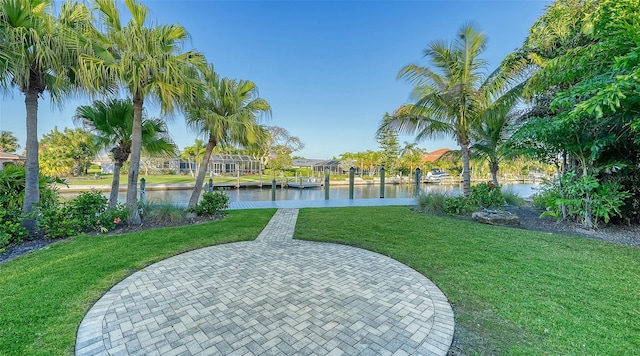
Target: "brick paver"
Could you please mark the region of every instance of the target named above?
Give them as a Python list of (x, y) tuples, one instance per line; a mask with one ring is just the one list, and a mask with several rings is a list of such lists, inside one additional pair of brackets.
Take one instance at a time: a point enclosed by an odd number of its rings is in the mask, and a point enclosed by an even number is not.
[(270, 221), (257, 238), (256, 241), (261, 242), (283, 242), (292, 240), (298, 215), (298, 209), (287, 208), (289, 209), (278, 209)]
[(157, 263), (137, 272), (116, 285), (92, 307), (80, 325), (76, 346), (76, 355), (359, 355), (446, 355), (451, 343), (454, 327), (453, 314), (445, 296), (433, 283), (419, 273), (388, 257), (361, 249), (340, 245), (292, 240), (298, 209), (280, 209), (256, 241), (219, 245), (182, 254)]

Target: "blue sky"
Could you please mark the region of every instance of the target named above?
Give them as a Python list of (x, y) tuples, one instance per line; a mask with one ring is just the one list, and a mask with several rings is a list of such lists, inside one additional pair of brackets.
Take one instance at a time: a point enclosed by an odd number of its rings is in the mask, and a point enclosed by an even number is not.
[[(150, 9), (150, 19), (158, 23), (179, 23), (187, 28), (192, 37), (188, 47), (201, 51), (223, 77), (251, 80), (257, 84), (261, 96), (272, 104), (272, 116), (264, 124), (284, 127), (305, 143), (306, 148), (296, 154), (310, 158), (330, 158), (344, 153), (379, 149), (374, 137), (377, 126), (384, 114), (409, 101), (410, 84), (395, 78), (400, 68), (412, 62), (428, 66), (421, 53), (432, 40), (452, 40), (463, 23), (472, 22), (489, 37), (488, 47), (483, 57), (489, 61), (491, 70), (508, 54), (521, 45), (531, 26), (551, 1), (232, 1), (143, 1)], [(77, 106), (91, 104), (88, 98), (68, 99), (61, 111), (45, 98), (39, 102), (39, 137), (56, 127), (75, 127), (72, 117)], [(24, 96), (15, 90), (0, 100), (0, 130), (13, 131), (23, 148), (25, 141), (25, 121)], [(181, 149), (193, 143), (197, 135), (187, 130), (181, 115), (168, 119), (171, 135)], [(419, 146), (431, 151), (441, 147), (456, 148), (451, 139), (420, 141)], [(148, 105), (146, 109), (150, 116), (159, 116), (158, 108)], [(413, 141), (413, 136), (400, 136), (400, 142)]]

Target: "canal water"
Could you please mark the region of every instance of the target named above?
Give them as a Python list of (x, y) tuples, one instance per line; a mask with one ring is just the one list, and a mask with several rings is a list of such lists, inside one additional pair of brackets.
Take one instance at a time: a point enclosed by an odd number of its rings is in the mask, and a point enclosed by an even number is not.
[[(231, 202), (244, 201), (270, 201), (272, 197), (270, 188), (244, 188), (224, 190)], [(325, 200), (324, 187), (319, 188), (299, 189), (292, 188), (276, 190), (276, 200)], [(166, 190), (164, 191), (147, 191), (147, 201), (155, 203), (169, 203), (179, 205), (186, 205), (191, 195), (191, 190)], [(415, 196), (413, 185), (403, 184), (385, 185), (384, 198), (410, 198)], [(369, 199), (380, 198), (380, 185), (355, 185), (354, 190), (354, 199)], [(534, 184), (503, 185), (503, 191), (510, 191), (524, 198), (530, 197), (539, 185)], [(461, 186), (437, 185), (422, 184), (421, 189), (424, 193), (435, 192), (440, 192), (452, 195), (461, 195)], [(342, 186), (330, 186), (330, 199), (349, 199), (348, 185)], [(120, 192), (118, 200), (123, 203), (126, 199), (126, 192)], [(68, 199), (78, 194), (63, 194), (64, 198)]]

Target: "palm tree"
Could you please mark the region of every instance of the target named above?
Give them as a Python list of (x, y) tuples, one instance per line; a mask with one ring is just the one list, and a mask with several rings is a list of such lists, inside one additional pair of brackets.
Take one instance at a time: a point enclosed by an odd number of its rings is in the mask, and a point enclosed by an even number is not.
[(194, 145), (185, 147), (183, 152), (181, 156), (181, 159), (187, 160), (191, 176), (196, 179), (196, 176), (192, 168), (192, 159), (195, 164), (196, 171), (199, 171), (200, 164), (202, 163), (202, 159), (206, 151), (206, 147), (201, 139), (196, 139)]
[(147, 99), (154, 99), (159, 102), (163, 113), (171, 113), (181, 101), (193, 101), (202, 90), (200, 83), (194, 73), (197, 67), (206, 65), (206, 59), (199, 53), (194, 51), (180, 52), (180, 48), (188, 38), (188, 32), (181, 26), (176, 24), (151, 27), (145, 25), (148, 9), (136, 0), (124, 0), (131, 17), (126, 26), (122, 26), (119, 11), (114, 0), (95, 0), (104, 34), (96, 36), (92, 44), (95, 50), (92, 54), (79, 56), (79, 78), (86, 89), (92, 93), (114, 92), (119, 86), (127, 91), (133, 101), (134, 108), (132, 129), (130, 166), (126, 204), (129, 212), (129, 224), (141, 224), (137, 203), (137, 183), (139, 171), (142, 142), (142, 116), (144, 104)]
[(199, 105), (191, 105), (186, 110), (186, 116), (187, 124), (194, 130), (208, 137), (206, 150), (196, 178), (196, 183), (189, 201), (189, 207), (195, 207), (198, 203), (208, 164), (214, 147), (221, 145), (236, 145), (245, 146), (256, 143), (268, 134), (266, 128), (258, 124), (257, 116), (261, 114), (270, 114), (271, 110), (269, 103), (264, 99), (257, 97), (257, 87), (252, 81), (232, 80), (225, 78), (220, 78), (211, 65), (201, 73), (206, 89)]
[(510, 105), (494, 106), (494, 110), (488, 111), (482, 123), (471, 131), (474, 143), (471, 147), (473, 154), (484, 159), (488, 162), (490, 171), (492, 176), (492, 180), (495, 185), (499, 185), (498, 178), (499, 165), (506, 153), (504, 149), (509, 134), (509, 130), (513, 122), (520, 114), (514, 109), (517, 102), (514, 100)]
[(403, 147), (400, 152), (401, 161), (409, 165), (409, 175), (411, 176), (415, 168), (419, 167), (422, 162), (422, 157), (425, 152), (419, 148), (417, 142), (409, 142), (405, 141)]
[[(109, 150), (113, 155), (114, 164), (112, 185), (109, 200), (109, 207), (116, 207), (120, 180), (120, 171), (123, 165), (130, 157), (132, 141), (132, 129), (134, 108), (131, 100), (114, 99), (107, 102), (103, 101), (96, 101), (90, 106), (79, 106), (73, 119), (82, 122), (83, 126), (94, 134), (95, 142), (99, 149)], [(148, 155), (169, 154), (175, 154), (177, 148), (169, 136), (165, 122), (156, 118), (149, 119), (142, 117), (141, 147)]]
[[(46, 90), (54, 101), (60, 102), (64, 94), (71, 89), (69, 73), (78, 54), (82, 49), (83, 42), (78, 29), (86, 27), (90, 22), (90, 11), (85, 5), (65, 1), (57, 18), (51, 15), (52, 5), (50, 0), (13, 0), (0, 2), (0, 41), (2, 48), (0, 58), (0, 87), (5, 89), (15, 86), (25, 97), (26, 119), (26, 148), (27, 154), (25, 163), (26, 171), (25, 193), (23, 209), (24, 213), (30, 213), (34, 205), (40, 201), (37, 126), (38, 120), (38, 99)], [(35, 229), (35, 220), (25, 218), (25, 226), (31, 230)]]
[(412, 94), (416, 104), (404, 105), (397, 109), (390, 124), (403, 132), (416, 135), (416, 140), (440, 137), (450, 135), (454, 137), (461, 149), (463, 165), (463, 192), (466, 197), (470, 194), (470, 168), (469, 161), (472, 129), (481, 123), (486, 108), (491, 105), (495, 96), (504, 91), (516, 77), (513, 71), (498, 70), (485, 77), (483, 73), (487, 63), (478, 57), (485, 49), (487, 40), (485, 35), (477, 31), (470, 25), (465, 25), (458, 31), (458, 39), (448, 44), (441, 41), (432, 41), (424, 52), (424, 56), (431, 59), (434, 70), (416, 65), (410, 65), (402, 68), (398, 75), (407, 79), (415, 85)]
[(18, 143), (18, 139), (14, 136), (12, 132), (2, 130), (4, 131), (0, 131), (0, 152), (14, 153), (21, 147)]

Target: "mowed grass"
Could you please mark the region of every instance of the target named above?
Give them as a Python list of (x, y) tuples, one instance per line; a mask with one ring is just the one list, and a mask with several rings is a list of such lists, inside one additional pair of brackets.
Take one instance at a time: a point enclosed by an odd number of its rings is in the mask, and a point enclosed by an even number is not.
[(51, 245), (45, 249), (31, 253), (0, 265), (0, 355), (67, 355), (73, 353), (77, 328), (89, 308), (111, 287), (132, 273), (153, 263), (183, 252), (216, 244), (255, 239), (276, 210), (243, 210), (229, 212), (224, 219), (203, 224), (146, 231), (115, 236), (81, 236)]
[(461, 339), (463, 354), (531, 354), (612, 355), (640, 353), (640, 249), (575, 237), (488, 226), (468, 221), (426, 215), (414, 212), (406, 207), (368, 207), (358, 208), (305, 209), (299, 214), (295, 235), (299, 239), (347, 244), (378, 252), (391, 257), (415, 269), (436, 283), (454, 305), (457, 338)]

